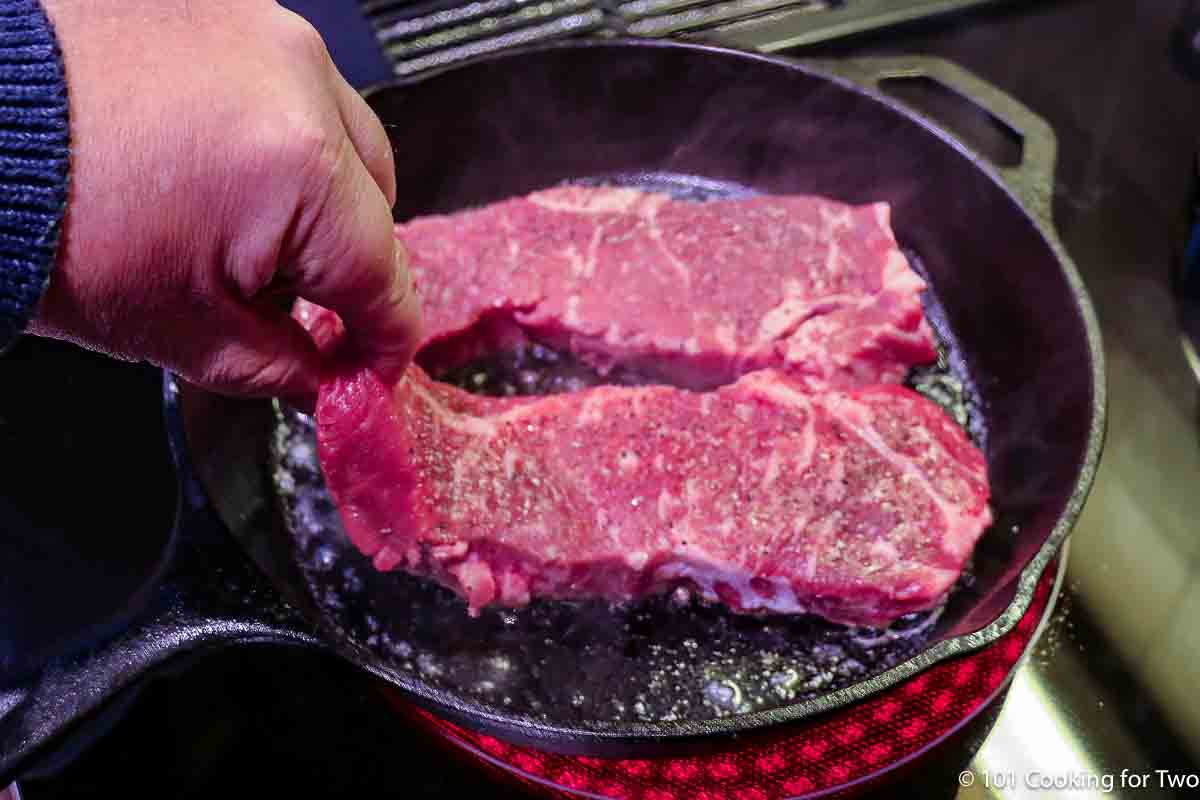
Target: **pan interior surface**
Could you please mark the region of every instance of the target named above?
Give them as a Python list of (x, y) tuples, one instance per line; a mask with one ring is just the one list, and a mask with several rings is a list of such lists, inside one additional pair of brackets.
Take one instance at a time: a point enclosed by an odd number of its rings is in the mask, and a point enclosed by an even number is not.
[[(329, 625), (397, 672), (490, 707), (550, 723), (578, 727), (601, 721), (608, 723), (698, 721), (782, 707), (861, 682), (913, 656), (937, 635), (944, 608), (906, 616), (888, 629), (852, 628), (808, 616), (747, 616), (692, 601), (685, 590), (616, 608), (604, 602), (537, 601), (519, 610), (485, 609), (477, 619), (466, 616), (465, 604), (448, 590), (402, 572), (379, 573), (348, 539), (320, 472), (313, 419), (286, 408), (281, 412), (273, 443), (274, 482), (308, 592)], [(617, 381), (591, 373), (568, 355), (536, 346), (517, 353), (499, 353), (439, 377), (466, 389), (499, 395), (552, 393)], [(980, 442), (986, 432), (962, 361), (955, 352), (934, 295), (927, 294), (927, 312), (939, 334), (941, 353), (938, 364), (915, 370), (908, 383), (939, 403)], [(698, 202), (756, 194), (749, 187), (692, 176), (658, 173), (637, 173), (572, 180), (579, 185), (618, 185), (671, 194), (678, 199)], [(969, 593), (974, 578), (968, 568), (955, 590)]]

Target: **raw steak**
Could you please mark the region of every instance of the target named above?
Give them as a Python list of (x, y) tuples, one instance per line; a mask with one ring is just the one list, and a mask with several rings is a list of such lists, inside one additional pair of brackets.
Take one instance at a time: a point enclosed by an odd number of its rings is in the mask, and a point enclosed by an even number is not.
[[(391, 391), (369, 370), (351, 371), (324, 381), (316, 411), (322, 468), (352, 541), (383, 571), (399, 567), (432, 577), (465, 597), (473, 614), (490, 603), (519, 607), (534, 598), (603, 597), (618, 601), (688, 583), (705, 597), (744, 611), (813, 612), (843, 624), (885, 625), (906, 613), (929, 608), (945, 597), (990, 519), (984, 457), (940, 408), (901, 385), (879, 385), (851, 391), (804, 392), (804, 383), (768, 368), (709, 393), (698, 393), (667, 386), (598, 387), (575, 393), (533, 398), (484, 398), (432, 380), (417, 366)], [(339, 338), (340, 324), (331, 313), (305, 306), (301, 317), (324, 347)]]
[(768, 196), (695, 203), (623, 188), (566, 187), (549, 190), (452, 215), (419, 218), (396, 228), (410, 252), (414, 277), (423, 297), (428, 341), (421, 362), (449, 368), (514, 339), (528, 337), (578, 355), (603, 372), (616, 364), (655, 380), (694, 389), (712, 389), (752, 370), (773, 367), (786, 372), (811, 390), (901, 382), (911, 366), (935, 359), (934, 339), (923, 317), (920, 294), (926, 287), (896, 245), (886, 203), (854, 207), (811, 196)]

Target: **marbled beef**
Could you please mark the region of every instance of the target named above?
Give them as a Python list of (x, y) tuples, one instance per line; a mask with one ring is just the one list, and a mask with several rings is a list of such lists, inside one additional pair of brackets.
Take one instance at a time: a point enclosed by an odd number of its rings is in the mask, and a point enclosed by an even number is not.
[(706, 597), (742, 611), (814, 612), (836, 622), (883, 625), (906, 613), (929, 608), (944, 598), (990, 520), (985, 465), (981, 454), (942, 409), (904, 386), (882, 385), (846, 392), (805, 393), (799, 383), (774, 370), (757, 371), (712, 392), (698, 393), (667, 386), (598, 387), (575, 393), (532, 398), (484, 398), (432, 380), (417, 366), (391, 391), (367, 370), (329, 381), (322, 388), (317, 411), (320, 458), (351, 540), (383, 571), (399, 567), (432, 577), (465, 597), (472, 612), (490, 604), (522, 606), (534, 598), (604, 597), (618, 602), (686, 583)]
[[(459, 214), (418, 219), (396, 228), (411, 256), (428, 327), (420, 362), (434, 370), (448, 368), (528, 338), (573, 352), (602, 371), (618, 366), (676, 386), (601, 386), (569, 394), (527, 398), (482, 398), (437, 381), (416, 365), (394, 389), (362, 369), (330, 376), (322, 385), (316, 414), (322, 467), (351, 539), (382, 570), (401, 568), (431, 577), (464, 596), (472, 613), (489, 604), (519, 606), (537, 597), (629, 599), (684, 584), (739, 611), (812, 612), (842, 623), (881, 625), (941, 601), (991, 520), (984, 456), (940, 408), (899, 384), (910, 368), (936, 356), (919, 297), (925, 285), (895, 244), (884, 203), (855, 208), (813, 197), (763, 197), (692, 204), (631, 190), (571, 188), (546, 191)], [(297, 315), (326, 350), (341, 338), (340, 322), (329, 312), (303, 303)]]
[(662, 382), (695, 389), (715, 388), (755, 369), (776, 367), (814, 391), (902, 381), (910, 368), (935, 358), (934, 339), (924, 319), (920, 295), (926, 286), (899, 249), (889, 225), (889, 207), (882, 203), (854, 207), (812, 196), (766, 196), (695, 203), (630, 189), (562, 187), (451, 215), (422, 217), (396, 228), (410, 253), (414, 278), (424, 300), (427, 338), (424, 362), (445, 368), (470, 359), (518, 333), (577, 355), (603, 370), (618, 365)]

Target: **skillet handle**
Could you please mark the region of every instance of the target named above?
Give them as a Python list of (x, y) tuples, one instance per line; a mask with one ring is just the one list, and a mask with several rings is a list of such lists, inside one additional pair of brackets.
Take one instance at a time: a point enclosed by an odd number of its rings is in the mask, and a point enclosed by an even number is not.
[[(147, 589), (131, 600), (129, 613), (111, 625), (90, 650), (56, 658), (17, 686), (0, 685), (0, 787), (62, 749), (73, 749), (94, 736), (97, 725), (89, 725), (112, 700), (157, 669), (182, 656), (236, 643), (265, 643), (320, 647), (311, 625), (279, 596), (226, 530), (193, 474), (179, 437), (171, 435), (180, 486), (176, 520), (168, 549)], [(168, 430), (178, 430), (178, 407), (168, 403)]]
[[(934, 81), (968, 104), (978, 107), (1012, 130), (1022, 141), (1021, 163), (1013, 167), (992, 166), (1000, 177), (1030, 211), (1048, 225), (1052, 220), (1052, 202), (1057, 144), (1055, 135), (1049, 123), (1014, 98), (952, 62), (926, 56), (901, 56), (897, 57), (868, 57), (839, 60), (804, 60), (808, 64), (883, 94), (883, 81), (921, 79)], [(944, 126), (925, 117), (933, 126)], [(902, 104), (898, 98), (889, 98)]]

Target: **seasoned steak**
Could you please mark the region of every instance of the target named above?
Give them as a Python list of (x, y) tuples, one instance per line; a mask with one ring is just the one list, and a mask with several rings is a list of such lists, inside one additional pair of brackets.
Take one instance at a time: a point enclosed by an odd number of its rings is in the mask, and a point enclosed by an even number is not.
[(331, 380), (322, 387), (317, 413), (320, 455), (327, 481), (353, 542), (383, 571), (399, 567), (432, 577), (465, 597), (473, 614), (486, 605), (524, 606), (532, 598), (604, 597), (618, 602), (684, 584), (739, 611), (814, 612), (836, 622), (881, 625), (940, 602), (959, 574), (990, 518), (983, 456), (940, 408), (903, 386), (882, 385), (846, 392), (805, 393), (800, 383), (774, 370), (761, 370), (708, 394), (664, 386), (598, 387), (575, 393), (533, 398), (484, 398), (432, 380), (416, 366), (393, 391), (366, 370)]
[(450, 368), (525, 337), (574, 353), (602, 371), (618, 366), (656, 381), (694, 389), (713, 389), (755, 369), (775, 367), (814, 390), (901, 382), (911, 367), (935, 359), (934, 337), (924, 320), (920, 294), (926, 287), (899, 249), (889, 225), (889, 207), (884, 203), (854, 207), (811, 196), (767, 196), (696, 203), (624, 188), (560, 187), (453, 215), (420, 218), (397, 227), (397, 234), (409, 249), (414, 277), (423, 298), (428, 340), (421, 361), (435, 371)]
[[(813, 612), (840, 623), (880, 625), (941, 602), (991, 520), (984, 456), (940, 408), (899, 384), (911, 368), (937, 356), (919, 297), (926, 286), (897, 248), (885, 204), (851, 207), (814, 197), (767, 197), (689, 203), (627, 189), (569, 187), (456, 214), (418, 219), (396, 228), (410, 252), (428, 328), (418, 362), (394, 389), (363, 369), (327, 376), (317, 405), (318, 440), (323, 471), (351, 539), (382, 570), (400, 568), (430, 577), (464, 596), (472, 613), (489, 604), (520, 606), (535, 598), (603, 597), (619, 602), (683, 585), (739, 611)], [(485, 355), (509, 352), (531, 340), (572, 354), (619, 384), (666, 382), (674, 385), (600, 386), (567, 394), (523, 398), (476, 396), (433, 379)], [(335, 348), (343, 333), (336, 315), (302, 302), (297, 314), (324, 350)]]

